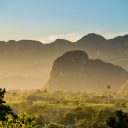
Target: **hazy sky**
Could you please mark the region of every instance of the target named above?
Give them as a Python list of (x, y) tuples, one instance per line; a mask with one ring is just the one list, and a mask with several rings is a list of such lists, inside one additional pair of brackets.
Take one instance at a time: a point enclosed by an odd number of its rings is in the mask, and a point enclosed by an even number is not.
[(70, 40), (75, 41), (79, 39), (83, 36), (89, 33), (95, 33), (100, 34), (107, 38), (111, 38), (120, 35), (128, 34), (128, 0), (0, 0), (0, 40), (9, 41), (7, 40), (15, 39), (13, 40), (30, 39), (39, 40), (45, 43), (50, 42), (58, 38), (62, 38)]

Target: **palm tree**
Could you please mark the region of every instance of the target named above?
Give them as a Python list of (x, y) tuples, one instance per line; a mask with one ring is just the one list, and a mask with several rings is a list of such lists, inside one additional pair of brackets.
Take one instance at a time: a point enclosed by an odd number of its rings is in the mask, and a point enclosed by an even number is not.
[(109, 93), (110, 85), (107, 85), (108, 93), (108, 105), (109, 103)]

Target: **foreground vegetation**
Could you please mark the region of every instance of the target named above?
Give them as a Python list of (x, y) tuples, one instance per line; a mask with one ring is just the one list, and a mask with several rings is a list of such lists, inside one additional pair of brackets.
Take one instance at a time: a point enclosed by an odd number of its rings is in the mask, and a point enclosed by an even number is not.
[[(55, 92), (50, 92), (46, 90), (28, 90), (30, 91), (12, 90), (6, 91), (1, 89), (0, 92), (0, 120), (0, 124), (3, 128), (6, 127), (11, 127), (13, 128), (18, 127), (22, 127), (26, 128), (31, 127), (41, 128), (44, 127), (49, 128), (53, 128), (70, 127), (68, 126), (79, 128), (108, 128), (110, 127), (115, 128), (119, 127), (119, 128), (128, 126), (127, 122), (128, 122), (127, 118), (128, 118), (127, 114), (128, 110), (127, 105), (128, 98), (128, 94), (124, 94), (112, 92), (109, 93), (109, 102), (108, 99), (108, 91), (100, 93), (84, 92), (70, 92), (72, 91), (66, 92), (57, 91)], [(120, 123), (122, 124), (120, 127)], [(7, 103), (4, 102), (6, 101)], [(118, 111), (121, 110), (123, 111)]]

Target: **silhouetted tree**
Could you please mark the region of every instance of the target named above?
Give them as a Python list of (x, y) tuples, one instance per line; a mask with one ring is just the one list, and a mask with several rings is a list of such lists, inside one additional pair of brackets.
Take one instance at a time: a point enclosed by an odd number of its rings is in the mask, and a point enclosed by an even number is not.
[(6, 92), (5, 89), (1, 89), (0, 87), (0, 121), (4, 121), (7, 120), (6, 117), (9, 113), (10, 114), (16, 118), (19, 117), (17, 115), (13, 113), (11, 107), (4, 104), (7, 103), (3, 100), (4, 98), (4, 96)]
[(109, 103), (109, 93), (110, 85), (107, 85), (108, 93), (108, 105)]
[(116, 111), (116, 113), (117, 118), (115, 117), (109, 117), (109, 119), (105, 122), (107, 122), (107, 126), (108, 125), (112, 128), (128, 128), (128, 114), (123, 112), (122, 110), (120, 110)]

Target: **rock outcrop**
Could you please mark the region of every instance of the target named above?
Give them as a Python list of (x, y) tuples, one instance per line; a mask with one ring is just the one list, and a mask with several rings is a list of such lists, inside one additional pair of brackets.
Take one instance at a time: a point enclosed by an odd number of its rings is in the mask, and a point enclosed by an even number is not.
[(122, 68), (118, 66), (114, 65), (110, 63), (103, 62), (102, 60), (97, 59), (95, 60), (89, 59), (88, 55), (83, 51), (77, 50), (73, 51), (70, 51), (65, 53), (54, 61), (53, 67), (50, 76), (50, 78), (44, 87), (44, 88), (49, 90), (52, 91), (61, 90), (66, 91), (70, 90), (75, 91), (101, 91), (106, 90), (106, 85), (111, 85), (111, 90), (113, 91), (117, 91), (128, 79), (128, 72), (126, 71)]

